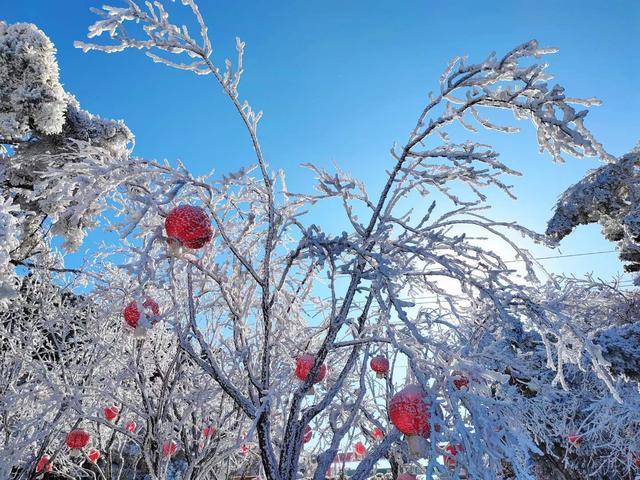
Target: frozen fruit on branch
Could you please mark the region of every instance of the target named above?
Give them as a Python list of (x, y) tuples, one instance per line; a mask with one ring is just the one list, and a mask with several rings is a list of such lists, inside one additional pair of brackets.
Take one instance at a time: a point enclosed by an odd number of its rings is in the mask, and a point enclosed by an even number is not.
[(47, 473), (52, 471), (53, 465), (49, 456), (45, 454), (41, 456), (36, 467), (35, 472), (37, 473), (44, 472), (42, 473)]
[(575, 446), (580, 446), (581, 440), (581, 436), (576, 433), (571, 433), (567, 435), (567, 439), (569, 443)]
[(165, 442), (162, 446), (162, 456), (166, 458), (171, 456), (175, 454), (177, 450), (177, 446), (176, 442), (172, 440), (173, 441)]
[(186, 248), (195, 249), (201, 248), (209, 242), (213, 235), (213, 231), (210, 220), (205, 211), (200, 207), (188, 205), (181, 205), (171, 210), (165, 220), (165, 229), (168, 237), (176, 240)]
[[(315, 362), (315, 356), (310, 354), (304, 354), (297, 358), (296, 362), (296, 366), (295, 373), (297, 378), (302, 381), (306, 380)], [(312, 383), (318, 383), (322, 381), (326, 376), (327, 368), (325, 364), (321, 364), (315, 377)], [(309, 392), (311, 394), (315, 393), (314, 392), (312, 387)]]
[(205, 426), (203, 429), (203, 436), (206, 438), (210, 437), (208, 436), (213, 436), (216, 432), (216, 428), (212, 426)]
[(389, 362), (387, 358), (383, 355), (379, 355), (372, 358), (370, 362), (370, 366), (376, 373), (377, 378), (385, 378), (389, 371)]
[(304, 443), (308, 443), (312, 438), (313, 433), (311, 427), (308, 425), (304, 427), (303, 434), (303, 441)]
[(105, 407), (103, 410), (104, 416), (106, 420), (110, 422), (114, 421), (117, 417), (119, 412), (119, 408), (113, 406), (111, 407)]
[(90, 436), (88, 432), (80, 429), (76, 429), (69, 432), (66, 437), (66, 444), (70, 450), (70, 456), (78, 456), (82, 454), (82, 449), (86, 447), (90, 440)]
[(101, 456), (100, 451), (94, 448), (91, 448), (87, 454), (87, 458), (93, 463), (96, 463), (100, 457)]
[(457, 390), (461, 390), (463, 388), (468, 386), (469, 382), (469, 381), (468, 377), (463, 374), (462, 372), (458, 371), (454, 371), (452, 374), (453, 379), (453, 383), (455, 387)]
[(354, 449), (356, 456), (360, 457), (364, 456), (367, 452), (366, 446), (361, 442), (357, 442), (354, 447)]
[(145, 334), (147, 328), (152, 325), (157, 321), (154, 317), (160, 316), (160, 312), (158, 304), (152, 299), (146, 298), (141, 305), (143, 309), (146, 322), (141, 322), (141, 315), (139, 307), (139, 302), (135, 301), (131, 301), (124, 309), (123, 314), (126, 323), (130, 326), (135, 329), (136, 335), (141, 336)]
[(463, 450), (462, 445), (456, 445), (448, 444), (445, 449), (446, 453), (444, 456), (444, 461), (445, 465), (451, 466), (455, 466), (455, 456)]
[(381, 439), (383, 436), (384, 438), (384, 432), (379, 427), (375, 427), (372, 432), (373, 437), (376, 439)]
[(425, 439), (430, 433), (430, 404), (428, 401), (426, 392), (418, 385), (409, 385), (394, 395), (389, 404), (388, 412), (391, 421), (399, 431), (407, 437), (407, 443), (411, 452), (415, 455), (419, 456), (424, 453)]

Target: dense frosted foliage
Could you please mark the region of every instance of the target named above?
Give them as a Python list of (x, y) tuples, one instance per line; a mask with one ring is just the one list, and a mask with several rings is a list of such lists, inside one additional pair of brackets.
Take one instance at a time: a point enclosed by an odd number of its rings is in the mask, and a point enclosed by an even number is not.
[(565, 237), (579, 225), (597, 223), (602, 226), (603, 235), (608, 239), (619, 244), (620, 258), (625, 264), (625, 270), (632, 272), (640, 271), (640, 189), (639, 184), (640, 146), (633, 151), (610, 162), (589, 173), (581, 180), (563, 193), (555, 208), (555, 213), (547, 228), (547, 234), (558, 241)]
[(60, 132), (64, 122), (64, 115), (66, 107), (65, 94), (58, 77), (58, 69), (53, 45), (43, 32), (31, 24), (21, 24), (8, 25), (0, 20), (0, 139), (6, 142), (20, 139), (29, 134), (34, 129), (45, 134), (54, 134)]
[[(608, 163), (598, 188), (569, 190), (560, 203), (550, 229), (556, 240), (586, 220), (600, 189), (620, 212), (635, 201), (630, 187), (637, 155), (614, 161), (585, 126), (586, 107), (598, 102), (568, 97), (552, 80), (541, 57), (554, 52), (531, 41), (474, 64), (463, 56), (451, 60), (405, 141), (392, 147), (389, 164), (378, 166), (386, 182), (380, 192), (371, 192), (348, 172), (307, 165), (317, 181), (313, 193), (289, 192), (283, 172), (271, 170), (259, 144), (258, 127), (261, 115), (239, 96), (244, 44), (236, 40), (237, 59), (219, 68), (203, 17), (193, 0), (167, 4), (173, 9), (186, 8), (199, 34), (195, 39), (186, 26), (174, 25), (162, 2), (140, 4), (130, 0), (122, 7), (104, 7), (88, 35), (105, 43), (77, 43), (85, 51), (117, 52), (130, 48), (143, 50), (156, 62), (213, 78), (235, 107), (255, 152), (255, 163), (241, 170), (197, 178), (183, 166), (134, 157), (132, 134), (122, 122), (103, 120), (82, 110), (71, 95), (61, 91), (61, 119), (55, 130), (46, 132), (27, 120), (28, 129), (13, 132), (1, 163), (0, 270), (7, 278), (0, 317), (2, 356), (0, 388), (0, 477), (30, 478), (43, 454), (50, 455), (54, 471), (76, 478), (223, 479), (257, 474), (270, 480), (323, 479), (328, 470), (340, 471), (357, 442), (366, 443), (352, 478), (368, 479), (379, 459), (387, 458), (394, 474), (426, 472), (428, 479), (507, 479), (632, 478), (640, 450), (640, 416), (637, 296), (613, 284), (545, 276), (541, 279), (532, 258), (516, 239), (522, 236), (547, 245), (550, 239), (515, 222), (489, 218), (485, 188), (494, 187), (513, 198), (507, 176), (516, 174), (491, 147), (475, 140), (484, 129), (516, 134), (518, 119), (532, 122), (540, 149), (559, 162), (569, 156), (597, 156)], [(386, 402), (409, 383), (425, 394), (430, 425), (409, 442), (390, 422)], [(63, 237), (67, 250), (77, 248), (92, 228), (115, 230), (121, 240), (93, 251), (81, 269), (66, 269), (63, 257), (50, 247), (52, 237)], [(58, 82), (52, 44), (34, 26), (2, 27), (13, 32), (2, 55), (20, 57), (30, 41), (44, 52), (38, 58)], [(64, 435), (75, 427), (86, 430), (102, 456), (97, 463), (70, 457)], [(311, 224), (304, 214), (310, 209), (330, 208), (337, 218), (336, 204), (350, 228), (337, 236), (331, 225)], [(178, 232), (190, 219), (174, 216), (195, 211), (205, 235), (187, 249)], [(375, 355), (386, 355), (392, 367), (381, 379), (368, 366)], [(296, 359), (305, 354), (316, 360), (307, 376), (295, 377)], [(493, 124), (492, 109), (508, 109), (515, 117), (514, 125)], [(469, 133), (468, 140), (452, 142), (446, 129), (460, 123)], [(48, 100), (44, 97), (14, 117), (37, 116)], [(516, 271), (488, 244), (516, 258), (524, 267)], [(1, 97), (0, 112), (12, 112), (14, 99)], [(116, 407), (116, 419), (105, 418), (105, 407)], [(134, 317), (123, 322), (123, 307)], [(313, 440), (303, 442), (309, 426)]]

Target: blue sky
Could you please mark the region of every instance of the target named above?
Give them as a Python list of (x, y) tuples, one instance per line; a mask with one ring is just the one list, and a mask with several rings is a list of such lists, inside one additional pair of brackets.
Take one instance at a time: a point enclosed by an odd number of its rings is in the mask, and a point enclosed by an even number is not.
[[(329, 168), (334, 161), (363, 180), (372, 193), (379, 187), (390, 161), (388, 151), (393, 141), (403, 142), (430, 90), (436, 89), (439, 75), (452, 56), (465, 53), (478, 61), (494, 50), (499, 54), (533, 37), (543, 45), (560, 47), (560, 53), (547, 58), (557, 82), (565, 86), (570, 96), (597, 96), (605, 102), (588, 115), (587, 124), (610, 152), (621, 156), (640, 140), (637, 116), (640, 106), (637, 82), (640, 77), (640, 2), (583, 0), (490, 2), (413, 0), (384, 1), (342, 0), (287, 2), (202, 0), (200, 4), (215, 48), (214, 60), (220, 65), (225, 57), (233, 56), (235, 35), (247, 43), (241, 96), (266, 113), (260, 125), (261, 144), (272, 166), (286, 169), (290, 190), (306, 190), (312, 185), (311, 173), (297, 166), (308, 161)], [(153, 63), (138, 51), (111, 55), (96, 53), (85, 54), (73, 47), (73, 41), (85, 39), (87, 28), (96, 18), (88, 9), (105, 1), (2, 0), (2, 20), (32, 22), (44, 30), (56, 45), (64, 88), (76, 95), (83, 107), (106, 118), (123, 118), (137, 136), (136, 153), (140, 156), (183, 160), (194, 172), (204, 173), (213, 168), (220, 172), (232, 171), (253, 161), (243, 126), (211, 78), (173, 70)], [(599, 163), (595, 160), (570, 160), (564, 165), (553, 164), (547, 155), (538, 154), (533, 132), (527, 128), (521, 136), (477, 136), (478, 141), (491, 141), (508, 164), (525, 174), (513, 180), (519, 198), (516, 202), (498, 197), (494, 216), (507, 220), (518, 219), (528, 227), (542, 232), (558, 194)], [(622, 269), (615, 253), (548, 261), (550, 270), (581, 275), (591, 271), (607, 278)], [(615, 247), (602, 239), (598, 227), (583, 227), (562, 243), (562, 254), (610, 250)], [(555, 255), (538, 248), (537, 255)], [(329, 214), (320, 218), (331, 222)]]

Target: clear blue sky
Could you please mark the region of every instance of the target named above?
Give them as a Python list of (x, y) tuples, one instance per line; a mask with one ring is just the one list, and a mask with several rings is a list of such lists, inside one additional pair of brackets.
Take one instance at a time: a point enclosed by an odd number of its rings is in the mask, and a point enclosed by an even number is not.
[[(493, 50), (501, 53), (531, 38), (562, 50), (549, 58), (550, 70), (571, 96), (599, 96), (605, 104), (589, 113), (587, 124), (610, 152), (620, 156), (640, 141), (638, 79), (640, 75), (640, 1), (556, 0), (495, 2), (412, 0), (382, 1), (361, 0), (289, 1), (209, 0), (200, 2), (216, 50), (214, 60), (219, 64), (233, 52), (236, 34), (247, 43), (241, 96), (266, 113), (261, 123), (261, 141), (270, 164), (287, 169), (289, 188), (300, 191), (311, 186), (311, 174), (297, 166), (306, 161), (329, 167), (334, 161), (364, 180), (372, 191), (378, 188), (389, 163), (388, 150), (393, 141), (404, 141), (430, 89), (437, 89), (437, 79), (451, 56), (467, 53), (477, 61)], [(2, 0), (2, 20), (32, 22), (44, 30), (57, 46), (62, 81), (87, 110), (104, 117), (123, 118), (137, 136), (136, 154), (151, 158), (181, 159), (196, 172), (231, 171), (252, 161), (251, 152), (241, 124), (212, 80), (157, 65), (138, 52), (110, 55), (99, 53), (84, 54), (72, 46), (74, 40), (85, 39), (87, 27), (97, 18), (87, 10), (107, 1)], [(542, 232), (558, 194), (598, 163), (594, 160), (572, 160), (563, 165), (554, 165), (548, 157), (539, 155), (531, 129), (520, 136), (490, 137), (508, 164), (525, 173), (523, 178), (515, 179), (519, 201), (501, 199), (496, 212), (501, 219), (518, 219), (527, 226)], [(554, 271), (581, 274), (591, 271), (607, 277), (622, 269), (614, 254), (550, 261), (546, 264)], [(614, 249), (602, 239), (598, 227), (582, 228), (562, 243), (563, 254)]]

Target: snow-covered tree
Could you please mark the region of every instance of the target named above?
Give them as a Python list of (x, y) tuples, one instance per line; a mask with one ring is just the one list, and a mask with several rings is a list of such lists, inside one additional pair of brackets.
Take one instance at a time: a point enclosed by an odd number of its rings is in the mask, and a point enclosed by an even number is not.
[[(555, 52), (531, 41), (475, 64), (461, 56), (450, 61), (404, 142), (392, 148), (382, 191), (373, 193), (347, 171), (308, 166), (318, 180), (314, 193), (289, 192), (282, 172), (271, 170), (259, 143), (258, 126), (262, 115), (239, 96), (244, 44), (236, 40), (238, 59), (219, 64), (203, 17), (194, 0), (182, 0), (197, 28), (173, 24), (163, 2), (143, 4), (129, 0), (121, 7), (104, 7), (88, 36), (108, 36), (106, 43), (77, 43), (81, 49), (111, 52), (140, 48), (156, 62), (213, 78), (235, 107), (255, 153), (255, 165), (218, 176), (196, 177), (183, 166), (134, 157), (131, 134), (122, 123), (103, 121), (84, 112), (62, 92), (62, 116), (54, 132), (37, 131), (37, 122), (23, 120), (51, 99), (43, 93), (35, 106), (15, 108), (3, 92), (0, 112), (11, 111), (13, 130), (3, 134), (9, 148), (3, 159), (3, 208), (0, 212), (0, 234), (21, 246), (27, 237), (16, 229), (32, 216), (77, 247), (85, 231), (97, 225), (118, 231), (122, 241), (94, 253), (93, 261), (75, 273), (45, 261), (53, 256), (32, 248), (19, 257), (6, 247), (5, 270), (16, 264), (41, 272), (60, 271), (88, 283), (92, 313), (85, 334), (74, 342), (73, 376), (63, 360), (58, 363), (54, 393), (44, 394), (52, 404), (69, 405), (64, 427), (34, 429), (44, 432), (32, 440), (17, 427), (11, 441), (28, 454), (11, 458), (10, 468), (33, 465), (45, 449), (64, 458), (55, 465), (68, 475), (96, 475), (95, 468), (67, 458), (60, 433), (81, 424), (99, 438), (106, 471), (119, 469), (117, 452), (130, 451), (148, 478), (226, 478), (258, 469), (268, 480), (321, 479), (341, 452), (355, 450), (360, 461), (353, 478), (368, 479), (378, 459), (388, 458), (396, 473), (426, 471), (428, 478), (521, 479), (579, 475), (607, 478), (631, 475), (636, 461), (638, 400), (635, 299), (615, 286), (550, 278), (540, 281), (533, 261), (513, 233), (545, 244), (549, 239), (515, 222), (490, 219), (485, 188), (494, 187), (514, 197), (505, 177), (516, 174), (489, 145), (463, 137), (449, 126), (462, 125), (473, 137), (485, 129), (516, 133), (516, 126), (496, 124), (494, 110), (506, 110), (535, 126), (539, 147), (558, 162), (566, 156), (593, 156), (613, 160), (583, 124), (587, 111), (575, 107), (598, 102), (568, 97), (552, 79), (540, 57)], [(17, 53), (10, 47), (34, 41), (49, 78), (58, 78), (51, 44), (34, 26), (6, 26), (9, 56)], [(402, 391), (417, 398), (411, 419), (422, 418), (415, 435), (389, 415), (392, 397)], [(350, 227), (344, 233), (306, 221), (305, 211), (331, 207), (333, 219)], [(100, 417), (101, 407), (116, 405), (123, 420), (134, 417), (141, 430), (135, 434)], [(508, 248), (524, 267), (515, 271), (485, 240)], [(381, 354), (391, 362), (386, 377), (378, 378), (370, 368), (372, 358)], [(121, 312), (128, 305), (138, 313), (132, 326), (123, 323)], [(176, 441), (173, 461), (163, 456), (163, 445)], [(203, 427), (216, 427), (215, 437), (202, 440)], [(9, 309), (19, 308), (16, 299), (6, 302)], [(61, 317), (62, 329), (74, 323)]]
[(625, 264), (625, 269), (630, 272), (640, 271), (640, 213), (639, 209), (640, 189), (638, 167), (640, 163), (640, 146), (618, 159), (612, 158), (609, 162), (589, 173), (581, 180), (563, 193), (555, 208), (555, 213), (548, 225), (547, 234), (558, 242), (573, 231), (577, 226), (596, 223), (601, 224), (604, 237), (619, 244), (620, 258)]

